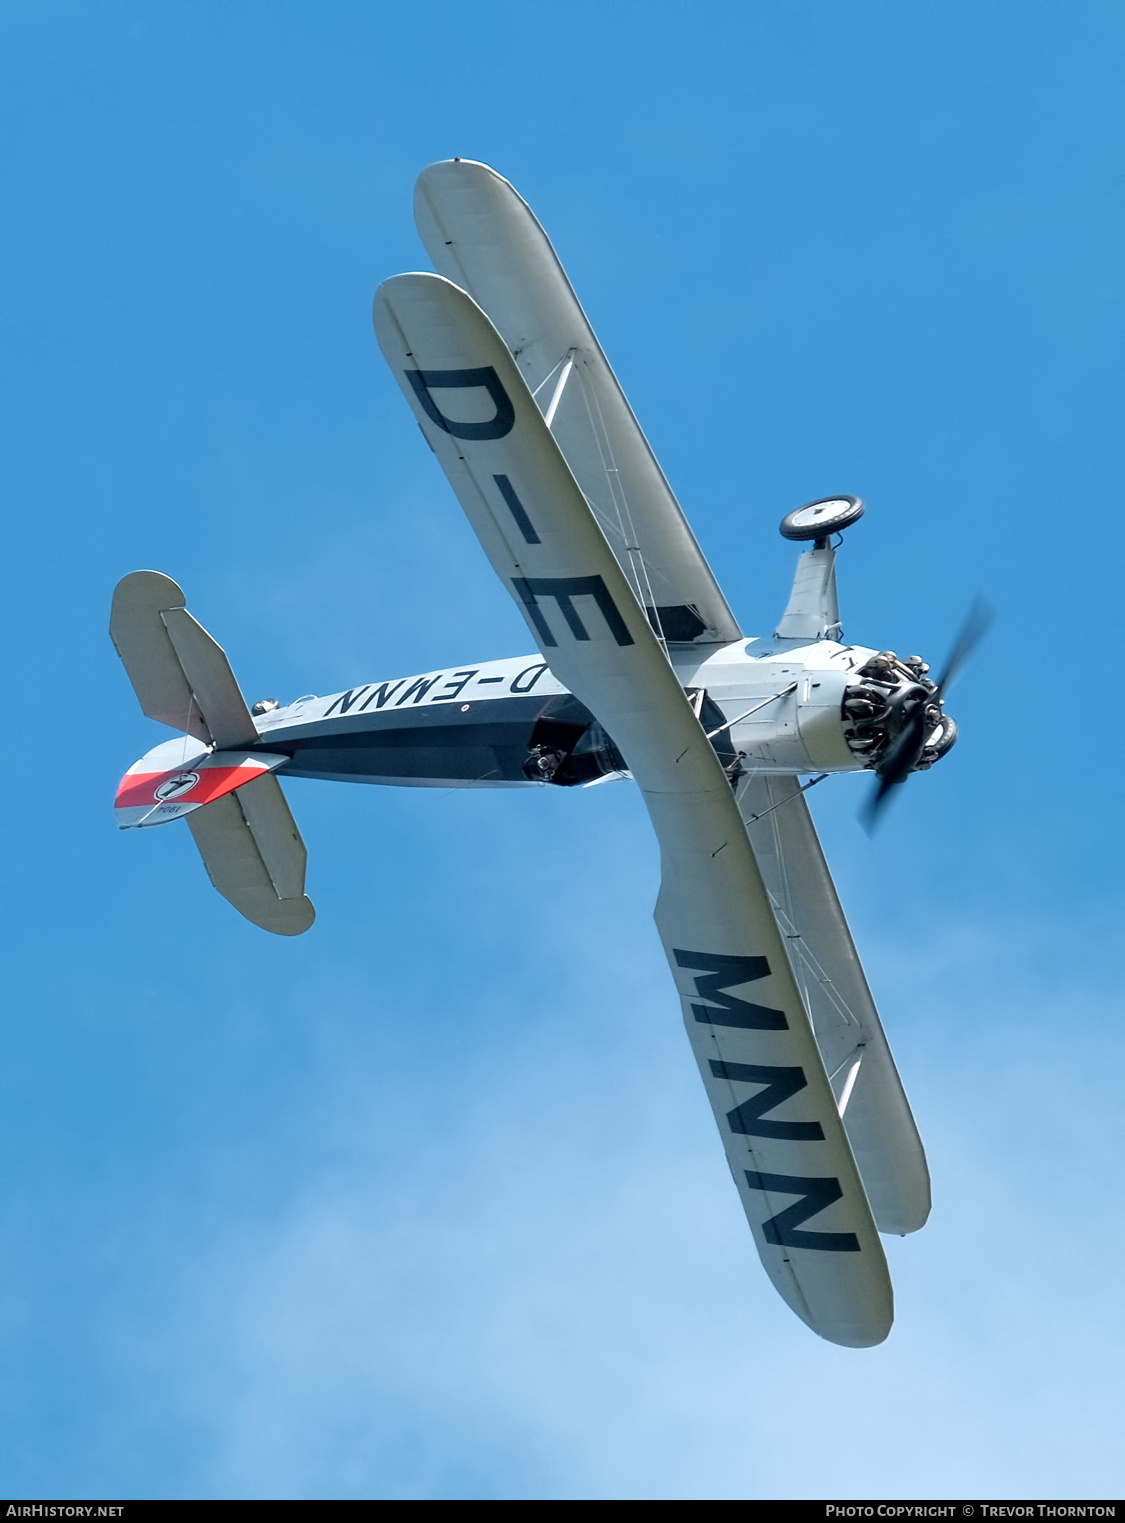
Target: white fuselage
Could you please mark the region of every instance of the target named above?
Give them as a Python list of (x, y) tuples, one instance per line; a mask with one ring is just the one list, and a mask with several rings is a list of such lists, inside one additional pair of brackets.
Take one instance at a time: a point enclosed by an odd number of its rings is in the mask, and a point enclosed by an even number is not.
[[(263, 743), (271, 751), (291, 754), (287, 774), (413, 786), (516, 786), (547, 780), (586, 783), (624, 772), (627, 765), (596, 725), (596, 718), (557, 681), (540, 655), (526, 655), (360, 685), (326, 697), (308, 696), (254, 717)], [(669, 645), (669, 659), (701, 718), (719, 753), (740, 761), (745, 769), (792, 775), (860, 770), (865, 763), (848, 746), (841, 709), (846, 685), (874, 651), (825, 639), (811, 641), (757, 638), (722, 645)], [(600, 755), (599, 768), (573, 767), (550, 779), (527, 773), (527, 758), (536, 747)]]

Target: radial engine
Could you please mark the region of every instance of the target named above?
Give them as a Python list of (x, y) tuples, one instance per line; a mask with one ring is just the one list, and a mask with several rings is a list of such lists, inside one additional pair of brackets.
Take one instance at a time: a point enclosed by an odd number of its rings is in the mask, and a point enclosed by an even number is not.
[(936, 684), (928, 678), (929, 667), (917, 654), (901, 659), (892, 650), (878, 653), (857, 670), (845, 690), (841, 712), (848, 746), (866, 767), (877, 770), (914, 716), (919, 705), (924, 707), (925, 741), (911, 771), (925, 771), (949, 751), (957, 740), (957, 726), (952, 717), (946, 714)]

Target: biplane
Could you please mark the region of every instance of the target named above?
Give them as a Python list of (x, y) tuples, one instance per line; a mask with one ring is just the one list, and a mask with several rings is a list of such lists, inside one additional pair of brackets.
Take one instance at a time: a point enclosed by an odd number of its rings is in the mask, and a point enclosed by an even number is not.
[(415, 220), (436, 272), (397, 275), (378, 288), (373, 311), (378, 343), (492, 566), (523, 615), (536, 648), (528, 654), (366, 683), (332, 695), (246, 703), (222, 649), (189, 613), (177, 583), (151, 570), (126, 575), (115, 591), (110, 632), (145, 713), (178, 732), (132, 766), (116, 794), (117, 822), (130, 829), (185, 819), (216, 889), (256, 926), (284, 936), (305, 932), (315, 916), (305, 889), (305, 849), (278, 776), (422, 787), (583, 788), (629, 777), (640, 788), (660, 845), (661, 884), (654, 916), (683, 1008), (685, 1025), (762, 1263), (786, 1303), (821, 1337), (852, 1348), (878, 1344), (891, 1330), (894, 1299), (879, 1233), (910, 1234), (926, 1223), (931, 1188), (922, 1144), (806, 804), (808, 786), (835, 773), (873, 771), (872, 817), (908, 776), (939, 761), (957, 737), (942, 694), (976, 634), (966, 633), (939, 679), (920, 658), (845, 642), (839, 615), (835, 563), (840, 534), (864, 512), (861, 499), (845, 494), (810, 502), (785, 516), (780, 532), (801, 546), (789, 600), (771, 635), (746, 636), (712, 573), (541, 226), (514, 187), (485, 164), (456, 159), (426, 168), (415, 187)]

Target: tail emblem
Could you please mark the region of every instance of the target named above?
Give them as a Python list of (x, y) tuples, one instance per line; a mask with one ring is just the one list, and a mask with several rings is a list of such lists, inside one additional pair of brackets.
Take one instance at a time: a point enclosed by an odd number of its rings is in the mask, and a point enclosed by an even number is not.
[(155, 799), (164, 802), (181, 797), (189, 792), (196, 786), (200, 779), (200, 773), (190, 771), (177, 773), (167, 779), (153, 790)]

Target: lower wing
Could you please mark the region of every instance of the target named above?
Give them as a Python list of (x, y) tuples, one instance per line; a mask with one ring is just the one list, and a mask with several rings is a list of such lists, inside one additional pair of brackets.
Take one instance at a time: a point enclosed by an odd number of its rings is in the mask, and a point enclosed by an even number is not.
[(403, 275), (383, 284), (375, 300), (375, 326), (381, 347), (495, 569), (517, 602), (551, 669), (611, 732), (643, 794), (661, 846), (662, 883), (655, 917), (683, 1004), (685, 1022), (721, 1132), (727, 1157), (765, 1268), (787, 1304), (821, 1336), (846, 1346), (867, 1346), (884, 1340), (894, 1317), (889, 1273), (861, 1179), (731, 786), (637, 599), (497, 330), (468, 295), (437, 275)]

